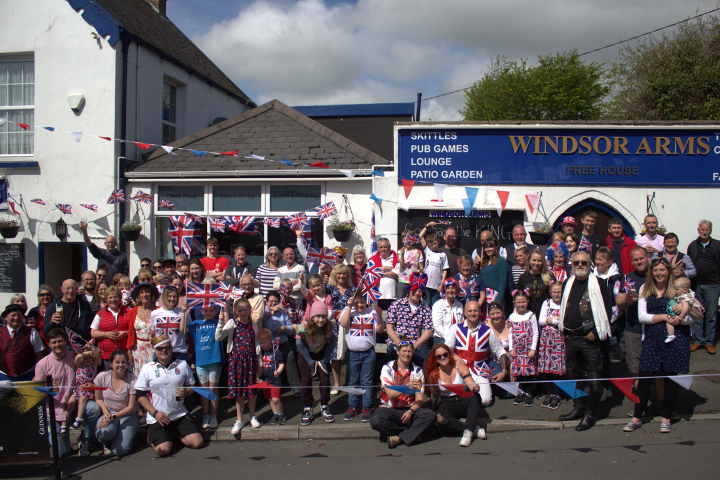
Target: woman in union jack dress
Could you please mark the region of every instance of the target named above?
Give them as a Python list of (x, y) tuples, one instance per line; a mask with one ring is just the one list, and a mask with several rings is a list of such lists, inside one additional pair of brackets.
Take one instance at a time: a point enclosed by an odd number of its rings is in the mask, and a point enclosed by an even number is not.
[[(545, 380), (562, 380), (565, 375), (565, 347), (563, 334), (558, 328), (560, 307), (562, 299), (562, 282), (553, 282), (549, 289), (551, 297), (543, 303), (539, 318), (539, 322), (542, 333), (540, 338), (539, 359), (539, 372), (545, 374)], [(543, 408), (557, 409), (560, 404), (560, 389), (555, 383), (549, 382), (544, 384), (545, 399), (543, 401)]]
[[(529, 294), (523, 290), (518, 290), (513, 293), (513, 299), (515, 310), (508, 319), (510, 333), (509, 346), (511, 360), (511, 374), (517, 382), (527, 382), (532, 381), (537, 372), (535, 355), (537, 350), (538, 336), (537, 321), (533, 312), (528, 310), (529, 302)], [(530, 392), (529, 387), (521, 383), (518, 389), (518, 394), (513, 403), (517, 405), (523, 404), (527, 407), (532, 407), (534, 398)]]

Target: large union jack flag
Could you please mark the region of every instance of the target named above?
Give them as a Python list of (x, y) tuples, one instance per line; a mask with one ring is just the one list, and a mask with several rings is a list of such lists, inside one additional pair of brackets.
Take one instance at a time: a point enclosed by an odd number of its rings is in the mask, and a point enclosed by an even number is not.
[(72, 205), (70, 204), (59, 204), (55, 203), (56, 207), (64, 214), (72, 214)]
[(579, 246), (579, 250), (584, 250), (590, 252), (592, 251), (592, 243), (585, 236), (581, 236), (581, 241)]
[(175, 314), (164, 316), (158, 316), (155, 324), (153, 328), (153, 335), (164, 335), (170, 337), (175, 335), (179, 332), (180, 324), (180, 318)]
[(337, 255), (335, 251), (328, 248), (318, 248), (308, 247), (307, 252), (307, 258), (312, 259), (318, 262), (329, 266), (334, 267), (337, 262)]
[(361, 315), (353, 317), (349, 332), (351, 336), (362, 337), (372, 337), (375, 325), (374, 315), (370, 314), (368, 315)]
[(148, 204), (152, 204), (153, 196), (140, 190), (134, 195), (133, 200), (138, 202)]
[(254, 216), (237, 216), (227, 217), (226, 215), (225, 219), (229, 219), (228, 223), (228, 227), (237, 233), (242, 234), (247, 234), (252, 235), (260, 232), (257, 226), (256, 221)]
[(170, 233), (174, 249), (176, 254), (182, 253), (189, 256), (195, 253), (204, 254), (205, 248), (202, 242), (202, 232), (197, 226), (197, 222), (183, 215), (184, 216), (170, 216)]
[(361, 292), (365, 298), (368, 305), (369, 305), (377, 301), (381, 296), (381, 292), (380, 292), (377, 284), (369, 284), (366, 282), (361, 283)]
[(302, 212), (294, 214), (284, 217), (288, 224), (291, 229), (294, 230), (297, 228), (301, 228), (306, 225), (310, 225), (310, 220), (307, 216), (305, 212)]
[(189, 308), (200, 307), (211, 307), (209, 306), (224, 307), (226, 304), (225, 295), (227, 295), (227, 288), (222, 284), (204, 284), (192, 282), (188, 282), (186, 287), (187, 291), (186, 301)]
[(337, 210), (333, 201), (322, 205), (318, 207), (315, 207), (315, 211), (317, 212), (319, 219), (323, 220), (337, 214)]
[(225, 220), (221, 218), (210, 217), (209, 219), (209, 223), (212, 230), (213, 231), (217, 232), (224, 233), (226, 228), (227, 224)]
[(111, 194), (107, 202), (107, 204), (114, 204), (125, 201), (124, 190), (122, 189), (118, 189), (120, 190), (114, 190)]

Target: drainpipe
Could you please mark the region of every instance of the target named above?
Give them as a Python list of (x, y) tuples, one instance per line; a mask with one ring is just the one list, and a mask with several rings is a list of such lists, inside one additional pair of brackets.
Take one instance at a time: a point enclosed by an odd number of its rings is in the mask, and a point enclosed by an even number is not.
[[(128, 54), (131, 41), (124, 28), (120, 34), (122, 45), (123, 66), (121, 110), (121, 131), (120, 135), (122, 140), (126, 140), (127, 126), (127, 110), (128, 66)], [(124, 189), (127, 183), (125, 177), (126, 161), (125, 163), (126, 149), (126, 142), (121, 142), (120, 156), (116, 160), (117, 184), (116, 189)], [(118, 222), (122, 222), (125, 217), (125, 201), (118, 204), (118, 216), (116, 219), (116, 224), (115, 233), (118, 238), (119, 226)], [(126, 242), (118, 241), (120, 249), (123, 253), (126, 253)]]
[(420, 91), (417, 95), (415, 121), (420, 121), (421, 103), (422, 94)]

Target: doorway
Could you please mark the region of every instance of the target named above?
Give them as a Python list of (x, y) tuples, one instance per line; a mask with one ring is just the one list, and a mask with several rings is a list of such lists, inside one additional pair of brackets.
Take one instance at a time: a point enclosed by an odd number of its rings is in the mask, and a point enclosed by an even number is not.
[(40, 254), (40, 283), (51, 285), (56, 296), (60, 296), (60, 288), (64, 280), (71, 278), (79, 282), (82, 274), (87, 268), (87, 251), (86, 246), (82, 243), (48, 242), (46, 243), (40, 243), (39, 256)]
[(577, 223), (574, 233), (581, 234), (583, 227), (581, 220), (583, 214), (588, 211), (593, 209), (597, 214), (597, 218), (595, 231), (604, 236), (608, 236), (608, 223), (611, 218), (618, 217), (622, 222), (625, 235), (633, 240), (636, 236), (636, 233), (629, 222), (616, 210), (604, 203), (596, 200), (585, 200), (574, 205), (563, 212), (558, 218), (554, 226), (554, 231), (560, 230), (562, 219), (567, 216), (573, 216)]

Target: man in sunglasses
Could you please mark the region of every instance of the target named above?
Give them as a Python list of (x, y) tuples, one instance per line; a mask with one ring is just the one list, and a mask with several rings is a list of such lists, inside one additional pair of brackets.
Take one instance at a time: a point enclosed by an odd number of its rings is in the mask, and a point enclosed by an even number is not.
[(596, 423), (595, 413), (602, 395), (602, 382), (591, 380), (602, 378), (603, 370), (602, 360), (603, 342), (607, 340), (610, 334), (611, 296), (607, 286), (591, 273), (591, 259), (589, 251), (580, 250), (574, 254), (572, 261), (573, 275), (565, 282), (559, 317), (559, 330), (564, 332), (566, 355), (566, 374), (568, 379), (573, 380), (589, 379), (585, 383), (589, 389), (588, 396), (575, 398), (573, 411), (558, 418), (562, 421), (582, 419), (575, 429), (581, 432), (592, 427)]

